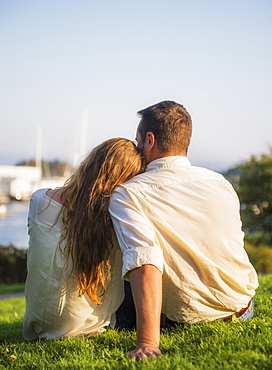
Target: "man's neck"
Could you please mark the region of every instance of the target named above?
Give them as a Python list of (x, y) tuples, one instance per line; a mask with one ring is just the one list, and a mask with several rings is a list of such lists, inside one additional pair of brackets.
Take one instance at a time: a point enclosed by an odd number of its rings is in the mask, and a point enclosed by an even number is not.
[(157, 159), (168, 157), (177, 156), (181, 156), (186, 157), (186, 154), (182, 153), (184, 154), (177, 154), (167, 153), (163, 153), (158, 151), (156, 154), (156, 152), (152, 152), (149, 158), (148, 159), (147, 164), (151, 163), (152, 162)]

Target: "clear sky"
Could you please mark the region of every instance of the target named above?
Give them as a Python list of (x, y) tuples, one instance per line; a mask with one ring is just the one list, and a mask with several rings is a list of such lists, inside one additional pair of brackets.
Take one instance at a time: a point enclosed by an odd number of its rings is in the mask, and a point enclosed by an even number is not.
[(87, 150), (111, 137), (125, 137), (134, 139), (138, 122), (137, 111), (161, 100), (174, 100), (184, 105), (192, 116), (194, 128), (192, 141), (188, 156), (192, 163), (218, 170), (223, 170), (249, 158), (251, 154), (267, 152), (272, 143), (272, 0), (190, 0), (174, 0), (170, 1), (150, 0), (125, 1), (63, 0), (0, 0), (0, 164), (13, 164), (24, 159), (35, 158), (37, 126), (42, 127), (42, 150), (44, 158), (50, 160), (57, 159), (71, 161), (79, 146), (83, 113), (88, 112)]

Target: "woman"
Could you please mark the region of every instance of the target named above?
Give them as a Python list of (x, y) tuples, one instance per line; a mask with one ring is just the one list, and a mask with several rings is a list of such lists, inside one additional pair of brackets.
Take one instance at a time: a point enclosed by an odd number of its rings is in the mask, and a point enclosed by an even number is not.
[(123, 300), (123, 285), (121, 279), (121, 253), (115, 237), (108, 209), (110, 196), (115, 187), (126, 181), (143, 170), (142, 159), (135, 146), (130, 140), (117, 138), (108, 140), (94, 149), (81, 164), (75, 172), (60, 189), (40, 189), (33, 194), (30, 202), (28, 222), (29, 246), (27, 263), (28, 271), (25, 289), (26, 303), (26, 310), (23, 323), (23, 333), (26, 340), (41, 338), (51, 339), (69, 336), (88, 335), (101, 332), (105, 326), (109, 325), (112, 316)]

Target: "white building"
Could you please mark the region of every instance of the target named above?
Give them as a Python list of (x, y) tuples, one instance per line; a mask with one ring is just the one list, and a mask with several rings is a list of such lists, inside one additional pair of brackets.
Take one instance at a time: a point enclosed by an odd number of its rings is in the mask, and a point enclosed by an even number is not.
[(62, 187), (64, 183), (68, 178), (69, 174), (65, 177), (56, 176), (47, 178), (42, 178), (42, 173), (40, 167), (28, 166), (18, 166), (0, 165), (0, 204), (1, 202), (1, 198), (7, 197), (11, 197), (20, 200), (29, 200), (33, 192), (40, 188), (51, 188)]
[(40, 187), (41, 179), (41, 170), (39, 167), (29, 166), (20, 166), (0, 165), (0, 191), (3, 195), (12, 197), (19, 200), (29, 199), (29, 198), (33, 192)]

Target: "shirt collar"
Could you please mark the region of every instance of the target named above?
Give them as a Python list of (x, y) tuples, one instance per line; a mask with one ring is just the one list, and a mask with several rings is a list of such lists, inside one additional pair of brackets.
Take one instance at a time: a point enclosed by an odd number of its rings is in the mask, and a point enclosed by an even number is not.
[(152, 171), (150, 170), (155, 170), (165, 168), (185, 167), (187, 167), (191, 166), (191, 164), (186, 156), (171, 156), (167, 157), (164, 157), (154, 160), (147, 165), (145, 172)]

